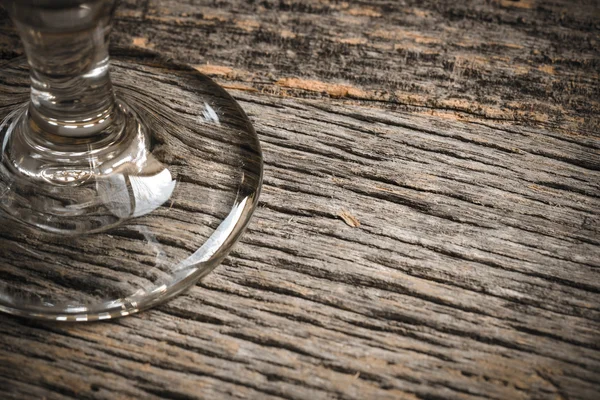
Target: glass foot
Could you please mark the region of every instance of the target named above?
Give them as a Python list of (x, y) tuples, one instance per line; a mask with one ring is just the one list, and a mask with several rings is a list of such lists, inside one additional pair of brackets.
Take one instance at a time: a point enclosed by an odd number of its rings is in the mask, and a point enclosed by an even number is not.
[[(33, 318), (67, 321), (99, 320), (128, 315), (166, 300), (188, 288), (218, 265), (242, 233), (256, 207), (262, 179), (262, 160), (258, 138), (243, 110), (222, 88), (192, 68), (165, 60), (154, 54), (136, 50), (111, 49), (112, 63), (111, 76), (117, 97), (116, 112), (112, 114), (111, 128), (93, 138), (56, 136), (37, 126), (34, 118), (28, 118), (29, 72), (25, 59), (10, 62), (0, 69), (0, 235), (0, 311)], [(61, 126), (61, 130), (89, 128), (85, 126)]]

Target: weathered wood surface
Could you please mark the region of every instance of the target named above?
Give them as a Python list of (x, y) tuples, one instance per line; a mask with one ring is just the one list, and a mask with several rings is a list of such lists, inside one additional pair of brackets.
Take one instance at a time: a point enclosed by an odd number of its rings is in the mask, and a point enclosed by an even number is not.
[[(117, 321), (85, 325), (50, 325), (0, 316), (0, 387), (7, 398), (289, 398), (396, 398), (595, 399), (600, 397), (600, 144), (599, 10), (597, 2), (535, 1), (426, 2), (246, 1), (128, 1), (118, 10), (114, 42), (148, 47), (195, 65), (230, 89), (254, 122), (263, 144), (266, 181), (256, 219), (229, 258), (190, 292), (157, 309)], [(4, 17), (1, 27), (2, 57), (9, 58), (20, 52), (14, 32)]]

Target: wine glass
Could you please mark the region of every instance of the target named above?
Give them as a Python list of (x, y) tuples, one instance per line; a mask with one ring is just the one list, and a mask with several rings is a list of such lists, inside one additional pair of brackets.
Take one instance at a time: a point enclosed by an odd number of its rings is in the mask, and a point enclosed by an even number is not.
[(23, 42), (26, 56), (6, 63), (0, 70), (0, 311), (32, 318), (65, 321), (90, 321), (124, 316), (163, 302), (189, 288), (224, 259), (247, 225), (256, 206), (262, 181), (262, 158), (258, 138), (248, 118), (234, 99), (215, 83), (192, 68), (140, 49), (112, 49), (109, 63), (108, 38), (115, 0), (2, 0)]

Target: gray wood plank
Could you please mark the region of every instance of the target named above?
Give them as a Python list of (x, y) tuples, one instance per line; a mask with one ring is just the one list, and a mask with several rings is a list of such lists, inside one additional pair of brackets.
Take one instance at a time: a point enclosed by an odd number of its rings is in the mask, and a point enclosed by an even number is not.
[[(600, 395), (600, 184), (598, 9), (596, 2), (529, 1), (411, 2), (249, 1), (211, 2), (126, 0), (118, 11), (114, 38), (117, 43), (148, 47), (195, 65), (227, 87), (250, 116), (261, 139), (265, 160), (265, 182), (259, 209), (246, 234), (226, 262), (186, 294), (154, 310), (120, 320), (90, 325), (52, 325), (0, 316), (0, 385), (8, 398), (123, 398), (448, 399), (597, 399)], [(2, 23), (0, 49), (5, 59), (19, 52), (7, 21)]]

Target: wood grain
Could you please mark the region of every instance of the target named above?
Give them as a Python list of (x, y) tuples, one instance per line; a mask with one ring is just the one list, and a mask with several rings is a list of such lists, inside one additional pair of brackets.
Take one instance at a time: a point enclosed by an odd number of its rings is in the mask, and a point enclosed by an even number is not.
[[(130, 398), (441, 399), (597, 399), (600, 395), (600, 166), (599, 8), (596, 2), (532, 1), (407, 2), (261, 1), (128, 1), (119, 8), (113, 39), (116, 43), (147, 47), (194, 65), (226, 86), (250, 116), (261, 138), (265, 161), (265, 181), (260, 206), (248, 230), (230, 257), (190, 292), (157, 309), (116, 321), (84, 325), (51, 325), (0, 316), (0, 387), (7, 398), (98, 399)], [(7, 59), (20, 52), (12, 28), (3, 18), (0, 54)]]

